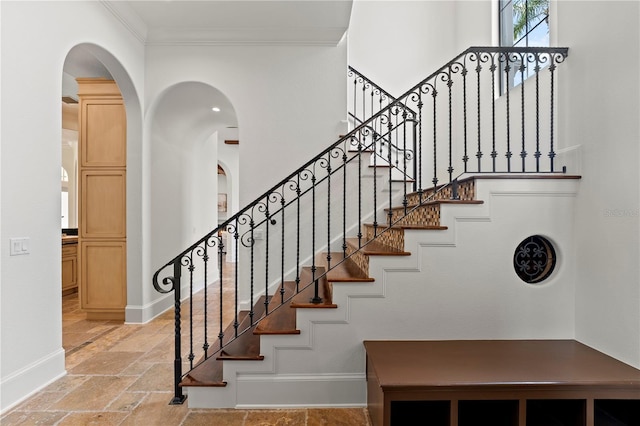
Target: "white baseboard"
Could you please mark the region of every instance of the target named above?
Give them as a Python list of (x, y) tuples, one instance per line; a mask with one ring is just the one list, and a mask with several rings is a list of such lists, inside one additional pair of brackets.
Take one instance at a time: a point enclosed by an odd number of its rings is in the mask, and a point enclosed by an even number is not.
[(367, 405), (366, 392), (366, 378), (364, 374), (326, 374), (304, 375), (268, 375), (254, 374), (248, 375), (240, 374), (233, 385), (230, 381), (227, 387), (221, 388), (192, 387), (188, 389), (188, 396), (187, 401), (189, 408), (241, 408), (245, 409), (266, 408), (327, 407), (363, 407)]
[[(147, 323), (170, 309), (174, 308), (174, 295), (172, 291), (171, 293), (164, 294), (159, 298), (145, 305), (127, 305), (125, 309), (125, 323), (130, 324), (143, 324)], [(181, 300), (183, 301), (189, 297), (189, 290), (188, 286), (182, 286), (181, 291)], [(203, 282), (194, 283), (194, 294), (204, 289)], [(216, 284), (217, 280), (209, 285)]]
[(5, 378), (0, 382), (0, 414), (4, 413), (55, 381), (67, 374), (65, 367), (65, 350), (61, 348), (11, 374)]

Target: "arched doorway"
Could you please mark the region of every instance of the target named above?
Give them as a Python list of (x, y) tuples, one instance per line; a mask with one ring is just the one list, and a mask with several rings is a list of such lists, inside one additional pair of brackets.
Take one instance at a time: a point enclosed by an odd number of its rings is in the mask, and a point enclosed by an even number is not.
[[(62, 165), (67, 171), (69, 178), (67, 185), (69, 220), (66, 231), (72, 236), (77, 235), (78, 221), (78, 207), (81, 201), (81, 195), (78, 191), (78, 151), (77, 147), (78, 135), (78, 89), (76, 78), (100, 78), (115, 81), (124, 101), (124, 108), (126, 112), (126, 158), (127, 166), (125, 212), (127, 228), (141, 229), (142, 215), (141, 189), (142, 185), (141, 173), (142, 131), (142, 118), (139, 100), (132, 81), (124, 67), (112, 54), (101, 47), (93, 44), (78, 44), (68, 52), (64, 62), (62, 80), (62, 107), (63, 113), (62, 128)], [(141, 284), (127, 285), (125, 289), (127, 306), (140, 304), (142, 291), (142, 264), (141, 235), (135, 232), (127, 234), (126, 268), (124, 272), (126, 276), (125, 282)], [(81, 344), (77, 339), (65, 339), (65, 332), (63, 326), (63, 345), (68, 352), (70, 345)], [(63, 254), (70, 252), (70, 248), (65, 249), (63, 244)], [(126, 318), (127, 321), (135, 322), (135, 319)], [(63, 313), (66, 302), (63, 298)], [(91, 335), (83, 338), (91, 339)]]
[[(150, 184), (152, 213), (150, 239), (152, 270), (159, 268), (208, 232), (216, 228), (223, 213), (229, 214), (234, 206), (228, 202), (234, 199), (232, 192), (227, 194), (227, 212), (218, 212), (218, 173), (219, 145), (234, 131), (237, 136), (237, 117), (232, 104), (228, 98), (216, 88), (201, 82), (181, 82), (166, 88), (157, 98), (149, 112), (149, 128), (151, 175)], [(203, 287), (205, 283), (195, 283), (194, 292)], [(218, 276), (216, 271), (210, 269), (209, 274), (212, 278)], [(212, 262), (212, 268), (217, 268), (217, 262)]]

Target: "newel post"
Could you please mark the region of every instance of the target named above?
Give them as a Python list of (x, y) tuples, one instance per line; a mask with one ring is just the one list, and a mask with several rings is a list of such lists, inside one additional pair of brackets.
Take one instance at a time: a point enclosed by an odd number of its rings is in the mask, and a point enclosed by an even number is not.
[(180, 383), (182, 379), (181, 337), (181, 275), (182, 267), (179, 259), (173, 263), (174, 269), (173, 279), (174, 295), (175, 319), (175, 348), (174, 371), (174, 396), (169, 405), (182, 405), (186, 399), (181, 388)]

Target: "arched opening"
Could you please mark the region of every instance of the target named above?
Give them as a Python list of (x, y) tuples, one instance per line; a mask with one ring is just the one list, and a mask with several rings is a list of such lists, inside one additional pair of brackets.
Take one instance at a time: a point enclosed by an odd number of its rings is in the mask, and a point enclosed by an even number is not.
[[(70, 255), (77, 256), (77, 249), (65, 244), (77, 239), (79, 205), (82, 197), (78, 189), (78, 92), (77, 78), (101, 78), (115, 81), (123, 98), (126, 115), (126, 158), (127, 164), (125, 212), (127, 229), (138, 230), (142, 229), (142, 180), (141, 176), (142, 128), (142, 118), (139, 99), (130, 76), (121, 63), (112, 54), (101, 47), (93, 44), (84, 43), (75, 46), (66, 54), (61, 81), (62, 92), (62, 167), (67, 170), (68, 181), (61, 189), (61, 193), (67, 192), (66, 208), (68, 215), (67, 227), (63, 229), (63, 255), (63, 290), (65, 286), (65, 271), (69, 277), (77, 272), (68, 266), (65, 269), (65, 254), (68, 262)], [(129, 232), (127, 238), (125, 281), (134, 285), (125, 285), (127, 307), (141, 304), (143, 290), (141, 236), (140, 232)], [(76, 286), (63, 292), (63, 348), (69, 351), (94, 337), (90, 333), (76, 331), (82, 327), (68, 327), (76, 321), (86, 321), (85, 316), (79, 309), (77, 291), (80, 276), (75, 275)], [(93, 329), (101, 330), (97, 321)], [(127, 316), (125, 320), (131, 322), (137, 322)], [(70, 302), (68, 296), (76, 299)]]
[[(158, 97), (149, 114), (149, 133), (151, 173), (150, 186), (152, 210), (150, 240), (152, 270), (158, 269), (200, 238), (217, 227), (222, 219), (233, 213), (233, 200), (237, 200), (237, 191), (219, 192), (218, 169), (219, 159), (226, 155), (219, 150), (221, 143), (232, 134), (237, 135), (237, 118), (232, 104), (224, 94), (212, 86), (199, 82), (182, 82), (165, 89)], [(229, 182), (237, 178), (223, 160), (221, 165)], [(226, 209), (222, 212), (218, 207), (219, 195), (226, 194)], [(217, 271), (210, 270), (209, 276), (218, 277)], [(203, 287), (204, 283), (195, 283), (195, 290)], [(212, 268), (217, 268), (217, 262), (212, 262)]]

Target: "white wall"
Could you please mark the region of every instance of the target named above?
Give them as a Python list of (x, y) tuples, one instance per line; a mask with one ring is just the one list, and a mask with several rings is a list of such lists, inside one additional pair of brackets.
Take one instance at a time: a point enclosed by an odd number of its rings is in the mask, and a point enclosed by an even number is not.
[(348, 32), (349, 48), (349, 64), (394, 96), (399, 96), (470, 46), (489, 45), (491, 41), (491, 3), (487, 1), (378, 1), (356, 0), (353, 4), (351, 20)]
[[(1, 129), (2, 152), (1, 169), (3, 173), (0, 208), (2, 269), (1, 274), (0, 327), (2, 354), (0, 369), (0, 410), (5, 409), (64, 373), (64, 354), (61, 343), (61, 277), (60, 209), (61, 121), (60, 106), (63, 65), (67, 53), (76, 44), (88, 42), (101, 46), (119, 60), (109, 64), (117, 77), (123, 77), (122, 68), (126, 68), (129, 81), (124, 86), (129, 102), (126, 109), (135, 109), (135, 95), (132, 80), (140, 87), (143, 53), (141, 43), (122, 30), (122, 26), (97, 2), (22, 2), (2, 1), (1, 6), (1, 84), (2, 88)], [(130, 181), (140, 178), (140, 155), (131, 155), (140, 151), (140, 138), (130, 134)], [(32, 253), (22, 256), (9, 256), (9, 237), (30, 237)], [(140, 235), (130, 231), (128, 264), (141, 265)], [(140, 217), (140, 190), (132, 188), (129, 209)], [(133, 266), (135, 282), (141, 282), (140, 269)], [(128, 225), (140, 229), (139, 222), (132, 218)], [(129, 131), (136, 126), (136, 119), (130, 119)], [(118, 61), (123, 65), (118, 69), (113, 65)]]
[(640, 83), (639, 44), (640, 4), (636, 2), (614, 1), (559, 1), (557, 7), (557, 44), (571, 48), (566, 62), (560, 69), (559, 147), (580, 146), (582, 162), (582, 183), (578, 198), (575, 218), (577, 258), (576, 308), (576, 337), (583, 342), (640, 368), (640, 297), (639, 248), (639, 145)]
[[(639, 6), (637, 2), (611, 1), (579, 1), (559, 0), (551, 3), (550, 36), (553, 45), (569, 47), (569, 59), (558, 67), (556, 79), (558, 101), (556, 146), (558, 154), (556, 168), (568, 164), (570, 173), (579, 172), (583, 176), (576, 207), (576, 263), (575, 326), (578, 339), (635, 366), (640, 365), (640, 314), (639, 227), (638, 118), (639, 112)], [(442, 1), (390, 2), (355, 1), (349, 33), (349, 63), (394, 95), (398, 95), (467, 47), (493, 44), (496, 13), (490, 1)]]
[[(162, 92), (181, 81), (195, 81), (212, 86), (224, 93), (236, 111), (239, 130), (238, 204), (241, 209), (271, 187), (339, 138), (341, 121), (346, 116), (346, 95), (344, 85), (346, 78), (346, 44), (342, 43), (337, 46), (161, 46), (149, 46), (147, 50), (147, 98), (150, 103)], [(248, 268), (242, 268), (239, 272), (241, 282), (247, 282)], [(154, 260), (156, 268), (162, 264)]]
[(227, 96), (237, 111), (239, 130), (240, 186), (240, 206), (245, 205), (337, 139), (340, 122), (346, 115), (344, 82), (346, 78), (346, 46), (343, 42), (338, 47), (315, 46), (150, 46), (147, 51), (147, 99), (153, 99), (166, 88), (180, 81), (199, 81), (217, 88)]

